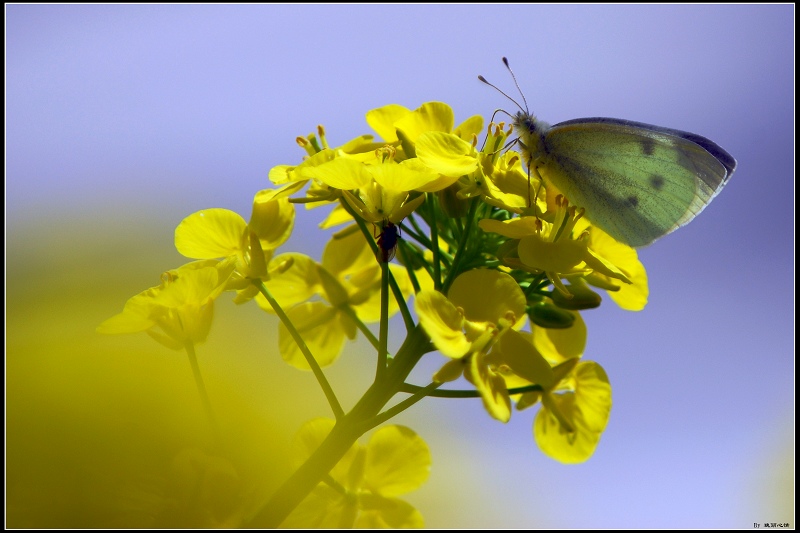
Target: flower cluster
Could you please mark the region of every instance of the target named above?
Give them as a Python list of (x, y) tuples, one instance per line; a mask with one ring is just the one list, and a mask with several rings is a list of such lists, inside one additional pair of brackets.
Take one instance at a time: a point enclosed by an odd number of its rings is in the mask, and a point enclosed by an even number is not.
[[(427, 396), (480, 397), (488, 414), (501, 422), (509, 421), (514, 405), (519, 410), (540, 404), (533, 426), (534, 439), (545, 454), (564, 463), (583, 462), (593, 454), (611, 413), (611, 385), (601, 365), (583, 359), (587, 333), (581, 313), (600, 305), (602, 290), (624, 310), (641, 310), (647, 302), (647, 276), (633, 249), (611, 238), (584, 218), (583, 211), (521, 165), (519, 154), (507, 148), (511, 129), (502, 124), (490, 124), (479, 146), (484, 121), (476, 115), (456, 125), (451, 107), (432, 101), (412, 110), (394, 104), (370, 111), (365, 118), (377, 135), (363, 135), (332, 148), (324, 129), (296, 140), (307, 156), (296, 164), (275, 166), (268, 175), (276, 188), (257, 192), (249, 222), (226, 209), (207, 209), (188, 216), (175, 230), (177, 251), (195, 261), (163, 274), (161, 284), (130, 299), (122, 312), (97, 328), (102, 334), (145, 331), (170, 348), (190, 348), (206, 339), (212, 321), (214, 300), (230, 290), (238, 304), (252, 301), (281, 320), (277, 344), (284, 361), (297, 368), (314, 372), (338, 421), (313, 421), (302, 428), (298, 440), (303, 462), (336, 465), (330, 473), (320, 470), (317, 484), (287, 481), (287, 492), (265, 508), (265, 524), (304, 527), (397, 527), (422, 525), (418, 511), (394, 497), (415, 488), (425, 480), (430, 460), (424, 441), (410, 430), (392, 425), (376, 431), (366, 449), (353, 442), (359, 435)], [(346, 415), (321, 370), (341, 356), (347, 341), (362, 332), (378, 353), (375, 382), (355, 409)], [(293, 231), (296, 204), (333, 206), (321, 226), (324, 231), (335, 227), (319, 261), (300, 253), (275, 253)], [(447, 359), (426, 388), (404, 382), (417, 361), (435, 348)], [(408, 332), (399, 353), (388, 354), (388, 318), (400, 311)], [(414, 393), (404, 402), (381, 413), (388, 400), (401, 391)], [(352, 447), (340, 445), (341, 434), (352, 438)], [(326, 453), (337, 454), (332, 463), (318, 458)], [(379, 323), (377, 337), (368, 325)]]

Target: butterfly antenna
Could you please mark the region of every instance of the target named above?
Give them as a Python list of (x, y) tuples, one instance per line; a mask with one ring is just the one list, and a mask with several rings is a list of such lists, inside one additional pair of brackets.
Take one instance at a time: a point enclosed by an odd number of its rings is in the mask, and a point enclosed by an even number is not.
[[(487, 81), (482, 75), (478, 75), (478, 79), (482, 82), (488, 85), (496, 90), (511, 101), (521, 110), (527, 110), (522, 107), (519, 103), (495, 85)], [(497, 111), (502, 111), (501, 109)], [(524, 101), (524, 95), (523, 98)], [(512, 75), (513, 77), (513, 72)], [(527, 102), (526, 105), (527, 107)]]
[(518, 90), (522, 98), (525, 105), (525, 109), (526, 113), (529, 113), (528, 105), (525, 96), (520, 87), (516, 78), (516, 77), (511, 68), (509, 62), (505, 56), (501, 59), (511, 75), (516, 87)]

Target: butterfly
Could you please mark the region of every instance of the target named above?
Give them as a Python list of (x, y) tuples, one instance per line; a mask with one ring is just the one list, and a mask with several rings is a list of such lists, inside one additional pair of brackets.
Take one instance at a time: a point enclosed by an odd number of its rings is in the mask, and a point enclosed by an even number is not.
[(527, 170), (554, 186), (574, 205), (584, 208), (588, 220), (618, 241), (634, 247), (646, 246), (693, 220), (722, 189), (735, 170), (737, 162), (729, 153), (707, 138), (688, 132), (625, 120), (610, 118), (585, 118), (570, 120), (551, 126), (517, 104), (520, 109), (513, 117), (513, 125)]

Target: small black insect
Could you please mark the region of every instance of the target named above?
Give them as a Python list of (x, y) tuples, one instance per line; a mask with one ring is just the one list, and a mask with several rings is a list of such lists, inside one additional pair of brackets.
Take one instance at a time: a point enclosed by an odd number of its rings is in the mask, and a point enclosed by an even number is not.
[(378, 261), (382, 263), (386, 263), (390, 261), (394, 258), (400, 236), (399, 233), (399, 227), (390, 221), (388, 220), (384, 220), (381, 225), (381, 232), (377, 237), (377, 242), (379, 249), (377, 256)]

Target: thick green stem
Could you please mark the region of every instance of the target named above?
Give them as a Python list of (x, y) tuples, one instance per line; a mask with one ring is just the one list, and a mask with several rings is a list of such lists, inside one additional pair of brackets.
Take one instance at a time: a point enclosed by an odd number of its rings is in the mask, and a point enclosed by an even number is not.
[(421, 400), (428, 396), (439, 387), (443, 384), (441, 383), (432, 382), (432, 383), (425, 387), (424, 388), (420, 387), (419, 390), (409, 397), (387, 410), (381, 413), (370, 422), (370, 428), (375, 427), (390, 419), (409, 408)]
[(374, 383), (351, 411), (337, 421), (331, 432), (316, 451), (310, 457), (278, 490), (246, 527), (251, 528), (277, 528), (298, 504), (307, 496), (338, 462), (360, 436), (371, 427), (370, 422), (400, 389), (409, 373), (421, 356), (429, 350), (430, 342), (421, 327), (417, 327), (409, 334), (383, 379)]

